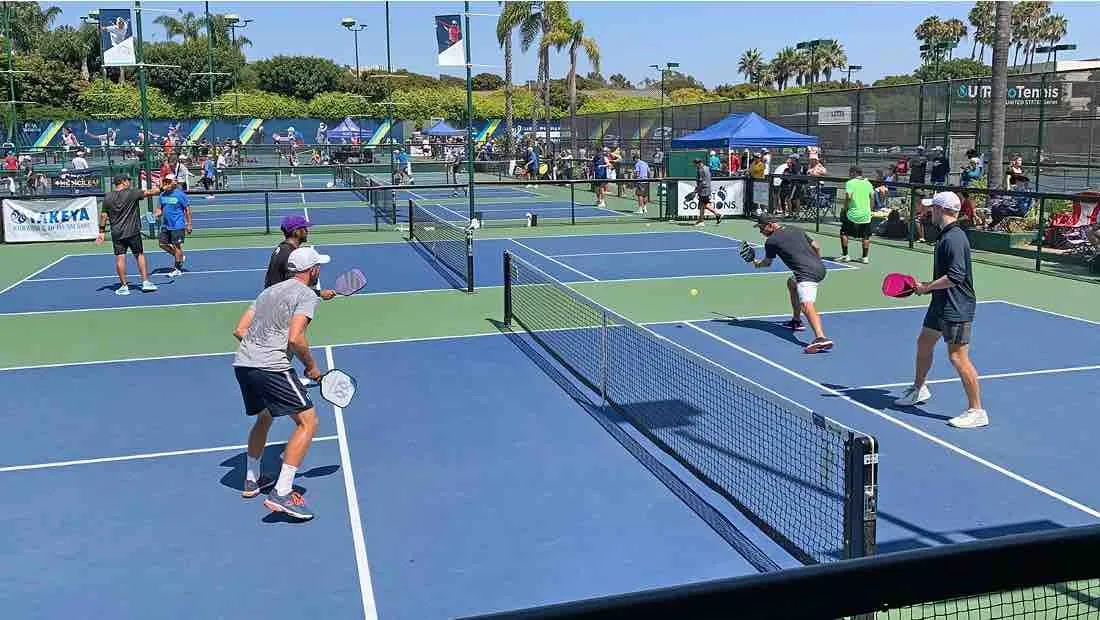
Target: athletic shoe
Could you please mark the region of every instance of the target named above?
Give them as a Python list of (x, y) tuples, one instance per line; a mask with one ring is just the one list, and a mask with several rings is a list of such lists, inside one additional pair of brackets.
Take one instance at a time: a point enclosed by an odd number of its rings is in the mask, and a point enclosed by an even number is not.
[(870, 262), (869, 257), (864, 256), (859, 259), (859, 261), (863, 264), (869, 264)]
[(284, 496), (279, 496), (274, 488), (264, 501), (264, 505), (273, 512), (282, 512), (298, 519), (307, 520), (314, 518), (314, 514), (307, 506), (302, 495), (298, 492), (293, 490), (288, 494)]
[(115, 294), (121, 296), (125, 296), (130, 294), (129, 285), (125, 284), (120, 286), (115, 292)]
[(701, 220), (699, 221), (698, 221), (693, 225), (696, 227), (701, 227), (705, 226), (705, 222)]
[(964, 413), (949, 420), (948, 424), (957, 428), (977, 428), (989, 425), (988, 415), (986, 411), (982, 409), (967, 409)]
[(815, 338), (815, 339), (804, 348), (804, 353), (813, 354), (830, 350), (834, 345), (833, 341), (823, 337)]
[(255, 497), (272, 486), (275, 481), (270, 476), (261, 475), (258, 481), (245, 480), (244, 486), (240, 496), (246, 498), (251, 498)]
[(158, 290), (158, 287), (152, 282), (148, 280), (144, 280), (140, 289), (144, 292), (153, 292)]
[(168, 276), (173, 278), (176, 277), (181, 276), (183, 272), (177, 268), (169, 272)]
[(598, 202), (596, 206), (599, 208), (606, 208), (606, 206), (605, 202), (601, 200), (601, 201)]
[(794, 331), (804, 331), (805, 327), (801, 320), (790, 320), (782, 323), (781, 325), (790, 329)]
[(716, 225), (720, 225), (720, 224), (722, 220), (722, 216), (720, 213), (716, 213)]
[(850, 262), (851, 258), (847, 255), (842, 255), (836, 258), (838, 262), (843, 262), (845, 263)]
[(924, 403), (931, 399), (932, 395), (927, 385), (923, 385), (919, 389), (914, 386), (907, 388), (901, 397), (895, 400), (894, 404), (898, 406), (913, 406)]

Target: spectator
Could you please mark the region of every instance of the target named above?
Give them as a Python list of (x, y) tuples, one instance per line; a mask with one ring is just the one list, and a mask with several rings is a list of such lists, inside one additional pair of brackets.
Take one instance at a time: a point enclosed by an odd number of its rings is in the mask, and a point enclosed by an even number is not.
[(976, 219), (976, 205), (973, 199), (968, 192), (961, 192), (961, 199), (962, 199), (958, 221), (958, 225), (963, 228), (971, 228), (975, 226)]
[(810, 176), (821, 177), (827, 175), (827, 169), (821, 162), (817, 153), (815, 152), (810, 155), (809, 163), (807, 167), (806, 174)]
[(731, 175), (735, 175), (739, 173), (741, 169), (742, 164), (742, 160), (740, 156), (735, 152), (731, 151), (729, 159), (729, 171)]
[(762, 157), (758, 155), (752, 161), (749, 167), (749, 175), (755, 180), (762, 180), (765, 176), (765, 170), (766, 170), (764, 161)]
[(716, 151), (712, 150), (709, 153), (708, 164), (712, 177), (718, 175), (721, 171), (721, 160)]
[(787, 175), (787, 170), (790, 164), (790, 159), (782, 162), (774, 171), (774, 175), (772, 183), (778, 196), (779, 203), (778, 205), (778, 212), (781, 216), (786, 213), (786, 208), (788, 205), (788, 189), (789, 183), (780, 177)]
[(649, 180), (650, 172), (648, 164), (641, 158), (639, 154), (635, 153), (633, 157), (634, 163), (635, 190), (638, 207), (638, 214), (647, 214), (647, 208), (650, 196)]
[(658, 177), (665, 177), (664, 164), (664, 153), (659, 145), (653, 155), (652, 161), (654, 170), (654, 174)]
[(72, 160), (71, 164), (73, 170), (86, 170), (89, 166), (87, 161), (84, 157), (84, 151), (78, 151)]
[(976, 180), (981, 178), (983, 172), (982, 168), (981, 161), (978, 157), (974, 156), (969, 158), (968, 163), (962, 167), (960, 178), (960, 185), (966, 187)]
[(946, 184), (947, 177), (949, 172), (949, 162), (941, 146), (937, 146), (933, 148), (932, 163), (930, 177), (931, 184), (942, 185)]
[(771, 155), (768, 149), (762, 149), (760, 153), (764, 164), (764, 174), (767, 175), (770, 173), (771, 167)]
[(9, 151), (4, 160), (3, 166), (5, 171), (14, 171), (18, 170), (19, 166), (19, 161), (13, 151)]
[(926, 181), (928, 160), (925, 155), (923, 146), (918, 146), (916, 155), (910, 158), (909, 163), (909, 183), (916, 184), (924, 184)]

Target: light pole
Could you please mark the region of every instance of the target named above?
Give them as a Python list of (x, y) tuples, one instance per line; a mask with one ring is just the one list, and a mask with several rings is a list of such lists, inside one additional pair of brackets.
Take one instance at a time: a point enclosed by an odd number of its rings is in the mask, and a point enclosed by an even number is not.
[[(1040, 166), (1042, 162), (1045, 118), (1045, 103), (1047, 99), (1047, 79), (1050, 71), (1044, 71), (1042, 75), (1040, 90), (1039, 118), (1037, 132), (1038, 151), (1036, 156), (1035, 177), (1035, 187), (1039, 186), (1040, 172)], [(1040, 46), (1035, 49), (1036, 53), (1054, 54), (1053, 72), (1057, 72), (1057, 52), (1062, 51), (1068, 51), (1075, 50), (1077, 46), (1073, 44), (1062, 44), (1053, 46)]]
[[(357, 86), (360, 78), (358, 40), (358, 32), (367, 29), (367, 24), (358, 24), (357, 20), (351, 17), (344, 17), (341, 21), (341, 25), (353, 33), (354, 37), (355, 71), (355, 79)], [(358, 126), (358, 137), (360, 153), (362, 153), (362, 143), (361, 122)]]
[[(245, 28), (254, 20), (250, 18), (244, 20), (238, 15), (234, 13), (224, 15), (224, 19), (231, 32), (232, 47), (234, 51), (239, 51), (237, 46), (236, 31)], [(235, 98), (234, 107), (234, 113), (239, 115), (239, 93), (237, 92), (238, 80), (238, 71), (235, 71), (233, 77), (234, 94)]]
[(666, 137), (669, 132), (666, 130), (665, 123), (664, 98), (665, 90), (665, 77), (668, 72), (679, 67), (680, 63), (668, 61), (663, 68), (657, 64), (648, 66), (660, 72), (660, 101), (659, 105), (660, 113), (660, 149), (665, 150)]
[(1076, 50), (1077, 46), (1074, 44), (1058, 44), (1060, 45), (1048, 46), (1040, 46), (1035, 49), (1035, 53), (1045, 53), (1049, 54), (1053, 53), (1053, 66), (1052, 71), (1057, 73), (1057, 56), (1059, 51), (1069, 51)]
[(387, 73), (392, 74), (392, 66), (390, 48), (390, 23), (389, 18), (390, 2), (387, 0), (385, 3), (385, 20), (386, 42), (387, 66)]
[(863, 66), (859, 65), (849, 65), (847, 68), (847, 74), (846, 83), (851, 84), (851, 75), (853, 71), (859, 71), (863, 69)]
[(808, 92), (806, 96), (805, 115), (805, 123), (806, 133), (809, 133), (811, 98), (814, 84), (816, 81), (816, 49), (820, 46), (834, 43), (834, 40), (826, 39), (818, 39), (808, 41), (798, 42), (795, 49), (802, 50), (809, 50), (810, 57), (809, 70), (809, 79)]

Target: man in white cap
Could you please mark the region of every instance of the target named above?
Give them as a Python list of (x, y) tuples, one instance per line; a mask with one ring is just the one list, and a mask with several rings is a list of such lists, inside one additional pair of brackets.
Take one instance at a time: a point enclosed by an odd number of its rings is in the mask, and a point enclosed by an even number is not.
[(969, 344), (976, 307), (970, 244), (964, 230), (956, 224), (962, 202), (954, 192), (939, 192), (931, 199), (924, 199), (924, 206), (931, 207), (933, 220), (942, 229), (934, 251), (933, 281), (920, 283), (915, 290), (917, 295), (932, 294), (932, 299), (924, 319), (922, 329), (917, 340), (915, 381), (894, 404), (901, 406), (913, 406), (927, 401), (932, 397), (925, 380), (932, 364), (936, 342), (942, 337), (948, 348), (949, 358), (958, 373), (968, 401), (968, 407), (964, 413), (949, 420), (950, 425), (960, 428), (975, 428), (988, 425), (988, 416), (981, 404), (978, 374), (969, 357)]
[(312, 320), (319, 298), (312, 287), (319, 281), (321, 266), (330, 262), (330, 257), (319, 253), (312, 247), (299, 247), (290, 253), (287, 264), (295, 276), (265, 289), (241, 317), (233, 334), (240, 342), (233, 364), (244, 402), (246, 415), (257, 417), (248, 437), (246, 472), (242, 496), (248, 498), (255, 497), (273, 482), (268, 478), (261, 478), (261, 459), (269, 430), (274, 417), (287, 416), (295, 422), (296, 427), (286, 445), (280, 474), (264, 504), (272, 511), (285, 513), (297, 519), (308, 520), (314, 516), (299, 491), (293, 489), (293, 479), (304, 459), (317, 428), (317, 413), (291, 363), (291, 352), (303, 363), (305, 376), (316, 381), (322, 374), (311, 352), (305, 333)]

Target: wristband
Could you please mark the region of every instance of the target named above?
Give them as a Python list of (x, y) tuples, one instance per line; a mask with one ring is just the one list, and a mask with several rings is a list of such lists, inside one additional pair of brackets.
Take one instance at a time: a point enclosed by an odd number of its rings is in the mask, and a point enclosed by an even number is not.
[(99, 229), (99, 231), (101, 234), (106, 232), (106, 227), (102, 227), (102, 225)]

